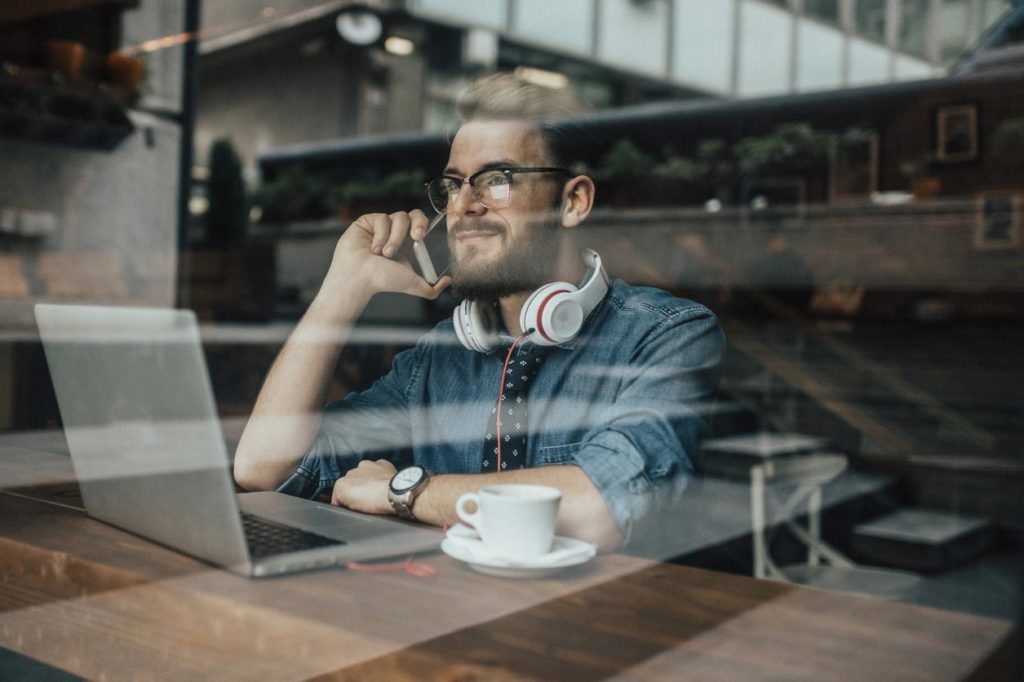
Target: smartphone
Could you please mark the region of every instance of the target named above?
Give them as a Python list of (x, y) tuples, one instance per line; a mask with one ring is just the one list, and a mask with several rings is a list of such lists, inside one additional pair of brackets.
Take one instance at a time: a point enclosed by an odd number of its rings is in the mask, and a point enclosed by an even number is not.
[(449, 270), (449, 250), (447, 238), (447, 230), (444, 213), (433, 218), (428, 226), (426, 235), (422, 241), (413, 241), (414, 264), (420, 275), (430, 284), (435, 284)]

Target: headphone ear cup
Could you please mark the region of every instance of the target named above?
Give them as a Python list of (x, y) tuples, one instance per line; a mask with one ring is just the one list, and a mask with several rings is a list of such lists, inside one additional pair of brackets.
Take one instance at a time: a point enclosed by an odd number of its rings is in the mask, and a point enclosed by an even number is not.
[(488, 352), (497, 345), (497, 315), (491, 306), (487, 304), (482, 304), (476, 301), (467, 300), (460, 303), (453, 313), (453, 323), (457, 337), (462, 345), (467, 349), (478, 352)]
[(573, 295), (577, 293), (577, 287), (567, 282), (556, 282), (544, 286), (535, 291), (524, 304), (520, 316), (520, 326), (525, 331), (531, 329), (535, 330), (529, 337), (531, 342), (543, 346), (552, 346), (569, 341), (578, 333), (583, 321), (583, 310)]
[(471, 344), (466, 329), (466, 322), (468, 311), (466, 308), (467, 302), (463, 301), (455, 308), (452, 315), (453, 327), (460, 344), (464, 347), (470, 350), (476, 350)]

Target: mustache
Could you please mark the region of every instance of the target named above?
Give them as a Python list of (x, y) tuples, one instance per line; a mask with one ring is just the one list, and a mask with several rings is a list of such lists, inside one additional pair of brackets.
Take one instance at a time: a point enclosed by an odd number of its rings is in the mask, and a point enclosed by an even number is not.
[(482, 231), (501, 233), (505, 231), (505, 226), (499, 222), (485, 219), (473, 218), (461, 218), (455, 222), (448, 225), (448, 235), (454, 237), (463, 232)]

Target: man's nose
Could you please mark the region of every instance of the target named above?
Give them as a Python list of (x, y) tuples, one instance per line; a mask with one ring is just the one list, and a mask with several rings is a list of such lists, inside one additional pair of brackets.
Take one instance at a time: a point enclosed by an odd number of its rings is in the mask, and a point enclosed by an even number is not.
[(450, 199), (453, 211), (457, 216), (466, 215), (479, 215), (487, 210), (480, 201), (474, 188), (470, 185), (468, 181), (464, 180), (461, 189), (456, 195), (454, 199)]

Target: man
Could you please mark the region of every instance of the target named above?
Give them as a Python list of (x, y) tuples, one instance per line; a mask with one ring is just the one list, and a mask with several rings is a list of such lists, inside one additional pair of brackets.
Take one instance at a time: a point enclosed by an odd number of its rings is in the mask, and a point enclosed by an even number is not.
[[(660, 291), (607, 282), (592, 256), (582, 259), (574, 235), (594, 207), (595, 187), (591, 177), (570, 173), (570, 135), (548, 118), (551, 94), (507, 75), (496, 75), (472, 85), (458, 107), (464, 122), (454, 137), (444, 175), (429, 185), (433, 205), (446, 214), (453, 273), (431, 286), (397, 255), (405, 240), (423, 240), (429, 219), (422, 211), (364, 215), (339, 238), (324, 284), (272, 366), (237, 450), (234, 475), (246, 489), (273, 489), (313, 497), (330, 492), (332, 503), (367, 513), (404, 515), (434, 525), (456, 523), (455, 502), (460, 495), (492, 483), (536, 483), (563, 490), (557, 532), (586, 540), (606, 551), (637, 539), (686, 485), (703, 425), (694, 407), (713, 393), (725, 342), (715, 318), (706, 308)], [(497, 341), (474, 350), (464, 347), (465, 329), (456, 341), (451, 320), (440, 324), (413, 348), (398, 355), (390, 371), (368, 390), (322, 408), (331, 376), (350, 329), (371, 298), (379, 292), (400, 292), (433, 300), (448, 286), (481, 314), (494, 310)], [(523, 330), (521, 314), (533, 290), (556, 281), (578, 284), (600, 296), (582, 308), (576, 333), (558, 342), (541, 337), (538, 322)], [(399, 470), (416, 488), (402, 499), (388, 486)]]

